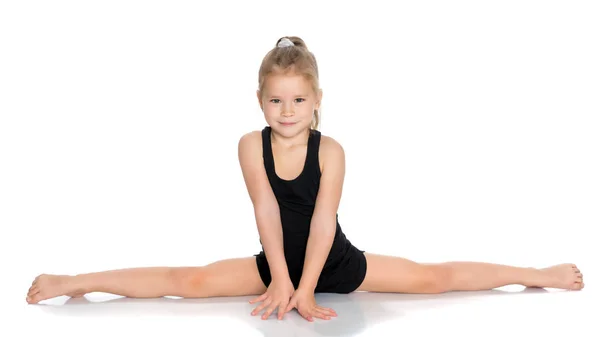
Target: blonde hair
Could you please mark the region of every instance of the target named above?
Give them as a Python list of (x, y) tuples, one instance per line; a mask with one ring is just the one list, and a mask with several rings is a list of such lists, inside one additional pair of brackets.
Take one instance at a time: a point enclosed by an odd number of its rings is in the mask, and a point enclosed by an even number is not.
[[(284, 36), (279, 39), (273, 49), (269, 51), (263, 59), (260, 67), (258, 80), (259, 90), (262, 95), (266, 78), (270, 73), (294, 73), (304, 76), (311, 84), (313, 91), (317, 94), (319, 90), (319, 83), (318, 68), (316, 59), (313, 53), (309, 51), (305, 43), (301, 38), (294, 36)], [(320, 109), (313, 112), (313, 119), (311, 123), (311, 129), (318, 129), (320, 122)]]

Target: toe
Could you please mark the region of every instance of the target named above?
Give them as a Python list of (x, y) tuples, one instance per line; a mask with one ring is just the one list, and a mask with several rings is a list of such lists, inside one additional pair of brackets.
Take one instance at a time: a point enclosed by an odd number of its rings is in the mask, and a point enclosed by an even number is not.
[(34, 285), (29, 289), (29, 294), (32, 295), (38, 292), (39, 292), (40, 288), (38, 287), (40, 286)]
[(31, 294), (27, 295), (26, 300), (29, 304), (34, 304), (38, 302), (39, 294), (40, 293), (35, 293), (37, 294)]
[(36, 295), (31, 295), (27, 297), (27, 299), (28, 303), (33, 304), (34, 304), (39, 302), (40, 294), (38, 293), (34, 294)]

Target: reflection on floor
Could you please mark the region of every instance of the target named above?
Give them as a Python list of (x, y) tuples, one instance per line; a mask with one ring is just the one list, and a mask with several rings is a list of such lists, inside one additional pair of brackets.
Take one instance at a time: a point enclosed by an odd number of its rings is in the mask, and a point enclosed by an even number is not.
[[(191, 299), (169, 297), (153, 299), (134, 299), (102, 293), (92, 293), (76, 299), (63, 296), (41, 302), (37, 305), (44, 314), (69, 316), (110, 317), (138, 317), (208, 318), (220, 332), (214, 334), (240, 333), (240, 324), (246, 327), (245, 336), (269, 336), (370, 336), (397, 335), (401, 332), (441, 333), (449, 328), (454, 329), (461, 325), (461, 331), (476, 334), (474, 329), (490, 315), (495, 322), (504, 321), (503, 327), (485, 333), (519, 331), (516, 327), (510, 328), (510, 320), (525, 316), (518, 310), (524, 310), (534, 318), (541, 308), (548, 310), (557, 302), (553, 311), (557, 317), (566, 317), (556, 311), (564, 307), (565, 299), (579, 297), (578, 292), (559, 291), (513, 286), (488, 291), (454, 292), (433, 295), (368, 293), (359, 292), (346, 295), (338, 294), (316, 294), (317, 304), (335, 309), (339, 316), (327, 321), (316, 319), (314, 323), (307, 322), (294, 311), (289, 312), (282, 321), (278, 321), (274, 313), (267, 321), (249, 314), (255, 306), (247, 302), (253, 297), (242, 297)], [(197, 328), (189, 333), (199, 335)], [(560, 294), (564, 298), (560, 299), (552, 294)], [(538, 309), (529, 310), (527, 306)], [(209, 329), (204, 323), (203, 328)]]

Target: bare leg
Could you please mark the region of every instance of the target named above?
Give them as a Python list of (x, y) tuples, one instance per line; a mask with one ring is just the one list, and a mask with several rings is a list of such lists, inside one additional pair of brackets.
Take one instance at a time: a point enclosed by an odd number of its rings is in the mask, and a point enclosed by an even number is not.
[(531, 287), (542, 287), (578, 290), (583, 288), (583, 276), (575, 264), (561, 264), (541, 269), (520, 267), (480, 262), (419, 263), (399, 257), (365, 253), (367, 260), (367, 276), (357, 291), (412, 293), (439, 293), (449, 291), (474, 290), (487, 290), (508, 285), (516, 284)]
[(27, 302), (31, 304), (47, 299), (63, 295), (78, 297), (90, 292), (104, 292), (128, 297), (143, 298), (148, 298), (168, 296), (195, 297), (238, 296), (262, 294), (266, 289), (259, 275), (254, 257), (221, 260), (202, 267), (155, 267), (122, 269), (83, 274), (73, 276), (67, 275), (39, 275), (33, 282), (27, 296)]
[(447, 286), (449, 290), (486, 290), (514, 284), (521, 285), (528, 287), (546, 287), (579, 290), (583, 286), (582, 279), (582, 275), (575, 265), (571, 264), (563, 264), (541, 269), (511, 266), (507, 265), (478, 262), (448, 262), (440, 264), (428, 264), (442, 268), (447, 268), (452, 276), (449, 281)]

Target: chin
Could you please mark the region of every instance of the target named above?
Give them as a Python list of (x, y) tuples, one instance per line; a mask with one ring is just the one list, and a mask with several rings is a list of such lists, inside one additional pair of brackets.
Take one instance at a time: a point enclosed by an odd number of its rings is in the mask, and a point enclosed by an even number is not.
[(290, 135), (288, 136), (296, 135), (304, 131), (309, 126), (304, 126), (303, 124), (299, 123), (295, 123), (294, 125), (290, 125), (286, 126), (286, 125), (279, 124), (277, 128), (278, 131), (283, 134)]

